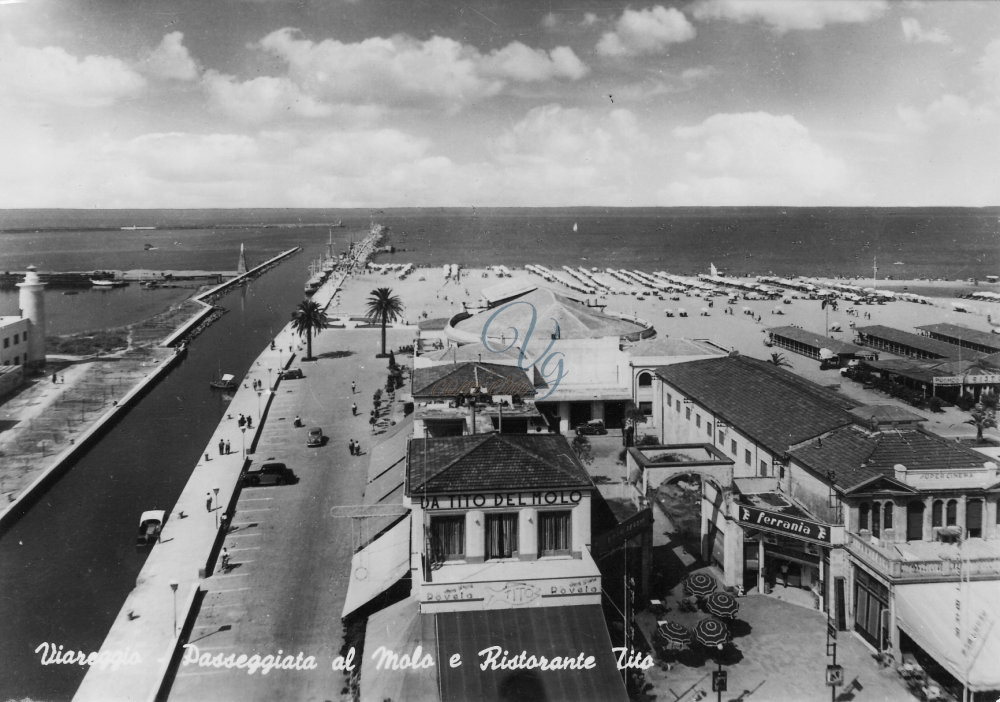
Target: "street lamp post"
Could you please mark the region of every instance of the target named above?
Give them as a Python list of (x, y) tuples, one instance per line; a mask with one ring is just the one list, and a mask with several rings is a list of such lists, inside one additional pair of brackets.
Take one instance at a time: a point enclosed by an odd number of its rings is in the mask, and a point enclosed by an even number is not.
[(261, 398), (263, 393), (262, 389), (257, 389), (258, 405), (258, 423), (260, 423), (261, 417)]
[(177, 581), (172, 580), (168, 583), (170, 587), (173, 592), (173, 634), (176, 638), (177, 634), (177, 610), (176, 595), (179, 584)]
[(246, 455), (245, 436), (246, 430), (246, 426), (239, 428), (241, 429), (242, 445), (242, 455), (245, 460)]
[(214, 510), (216, 518), (216, 528), (218, 531), (219, 525), (219, 516), (218, 512), (220, 505), (219, 506), (218, 496), (220, 488), (216, 487), (212, 489), (214, 493), (215, 508)]

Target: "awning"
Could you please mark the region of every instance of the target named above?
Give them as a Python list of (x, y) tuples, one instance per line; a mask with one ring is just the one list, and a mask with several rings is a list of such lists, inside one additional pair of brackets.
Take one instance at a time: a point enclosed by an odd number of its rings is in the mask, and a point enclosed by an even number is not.
[[(960, 682), (968, 681), (970, 690), (1000, 690), (1000, 667), (996, 666), (1000, 658), (1000, 581), (981, 581), (961, 584), (961, 588), (957, 582), (907, 585), (895, 587), (896, 620), (899, 627)], [(956, 635), (957, 615), (956, 599), (964, 611), (964, 630), (961, 637)]]
[(409, 569), (410, 545), (410, 527), (411, 517), (408, 515), (378, 538), (355, 554), (352, 559), (351, 574), (342, 616), (345, 617), (383, 593), (402, 578)]
[[(582, 700), (623, 701), (628, 699), (617, 665), (601, 607), (597, 605), (570, 606), (436, 613), (438, 650), (437, 660), (444, 662), (453, 654), (461, 654), (462, 665), (455, 668), (445, 665), (438, 666), (442, 702), (473, 700), (496, 701), (515, 699), (575, 702)], [(521, 656), (540, 658), (573, 658), (593, 656), (595, 667), (591, 669), (506, 669), (480, 668), (486, 660), (479, 652), (495, 646), (512, 658)]]
[(365, 631), (365, 654), (361, 662), (361, 698), (365, 700), (437, 700), (437, 669), (447, 663), (443, 661), (435, 661), (435, 668), (413, 668), (408, 666), (397, 670), (389, 666), (378, 667), (380, 659), (376, 654), (380, 648), (401, 655), (412, 655), (419, 646), (424, 653), (437, 654), (437, 642), (434, 624), (434, 614), (420, 614), (418, 601), (410, 597), (369, 616)]

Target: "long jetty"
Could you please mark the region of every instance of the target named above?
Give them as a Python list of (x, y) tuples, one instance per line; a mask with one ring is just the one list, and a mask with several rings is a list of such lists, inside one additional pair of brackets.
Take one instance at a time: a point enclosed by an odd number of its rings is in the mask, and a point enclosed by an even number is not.
[[(184, 643), (191, 630), (205, 592), (202, 580), (211, 575), (228, 531), (227, 524), (238, 500), (240, 476), (253, 459), (254, 451), (280, 380), (280, 371), (291, 364), (296, 355), (281, 352), (286, 345), (294, 346), (301, 340), (288, 323), (256, 359), (203, 452), (203, 459), (197, 463), (145, 564), (100, 649), (100, 659), (126, 655), (136, 662), (115, 668), (91, 666), (74, 698), (75, 702), (104, 702), (166, 699), (171, 671), (179, 667)], [(239, 432), (233, 417), (241, 413), (254, 416), (261, 400), (249, 380), (263, 382), (267, 397), (256, 425), (243, 436), (247, 452), (220, 453), (219, 446)], [(311, 298), (325, 310), (341, 287), (349, 271), (335, 272)], [(356, 250), (349, 268), (364, 264), (371, 255), (377, 236), (369, 235)], [(212, 296), (213, 289), (202, 295)]]
[[(53, 455), (49, 465), (29, 484), (0, 510), (0, 530), (4, 529), (23, 514), (39, 495), (72, 466), (73, 462), (111, 428), (118, 420), (184, 357), (178, 347), (177, 352), (160, 362), (125, 393), (118, 402), (98, 417), (62, 451)], [(301, 249), (296, 247), (279, 254), (246, 272), (197, 295), (194, 299), (202, 305), (201, 309), (189, 318), (159, 344), (162, 347), (175, 347), (217, 309), (206, 300), (215, 299), (232, 287), (258, 275)]]

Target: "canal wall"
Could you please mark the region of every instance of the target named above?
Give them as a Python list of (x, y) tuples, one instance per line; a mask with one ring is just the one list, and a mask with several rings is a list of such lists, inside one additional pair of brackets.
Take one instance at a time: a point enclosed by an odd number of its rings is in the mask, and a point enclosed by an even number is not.
[[(99, 650), (107, 656), (126, 651), (137, 654), (141, 662), (114, 670), (96, 667), (89, 669), (73, 700), (77, 702), (110, 702), (114, 700), (164, 700), (169, 692), (169, 683), (181, 662), (186, 628), (193, 619), (204, 591), (202, 580), (211, 575), (226, 534), (228, 522), (239, 496), (241, 474), (251, 461), (275, 393), (282, 382), (270, 369), (288, 368), (298, 355), (281, 352), (287, 345), (296, 346), (302, 341), (288, 323), (250, 366), (223, 417), (210, 439), (174, 507), (170, 511), (160, 536)], [(312, 299), (325, 309), (341, 287), (347, 273), (337, 273), (315, 292)], [(241, 414), (257, 417), (256, 426), (242, 435), (234, 418)], [(253, 388), (253, 380), (260, 381), (267, 392), (266, 403), (257, 408), (262, 399)], [(232, 454), (219, 453), (219, 442), (231, 441)], [(176, 583), (178, 596), (175, 600), (171, 588)], [(243, 457), (242, 442), (246, 441), (247, 456)]]

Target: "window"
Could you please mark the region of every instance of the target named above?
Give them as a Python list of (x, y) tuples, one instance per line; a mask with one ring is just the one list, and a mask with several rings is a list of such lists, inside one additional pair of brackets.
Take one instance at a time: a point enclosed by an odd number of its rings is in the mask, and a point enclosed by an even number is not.
[(737, 443), (735, 439), (731, 439), (731, 453), (735, 456), (737, 453)]
[(539, 512), (539, 532), (538, 537), (539, 555), (544, 556), (563, 554), (569, 554), (571, 546), (571, 513), (567, 511)]
[(667, 392), (667, 396), (666, 403), (668, 407), (672, 405), (673, 403), (673, 399), (671, 394)]
[(893, 511), (894, 507), (893, 503), (890, 501), (883, 504), (883, 519), (882, 521), (884, 529), (893, 529)]
[(869, 521), (869, 515), (870, 507), (868, 503), (862, 503), (859, 507), (859, 517), (858, 530), (866, 530), (870, 528)]
[(768, 473), (768, 469), (766, 461), (762, 460), (760, 462), (760, 477), (767, 477)]
[(701, 418), (700, 414), (696, 414), (696, 427), (699, 428), (701, 427)]
[(652, 383), (652, 377), (650, 373), (643, 372), (638, 377), (638, 383), (639, 387), (651, 387)]
[(946, 512), (947, 525), (957, 525), (957, 501), (952, 499), (947, 501)]
[(872, 504), (871, 515), (871, 532), (873, 536), (878, 537), (881, 535), (881, 511), (879, 503), (877, 502)]
[(943, 517), (943, 506), (944, 504), (942, 500), (935, 500), (932, 505), (932, 527), (937, 527), (944, 526)]
[(490, 514), (486, 515), (486, 559), (513, 558), (517, 556), (519, 548), (518, 535), (518, 513), (510, 513)]
[(9, 337), (5, 338), (4, 337), (3, 347), (5, 348), (9, 348), (10, 344), (10, 338)]
[(465, 556), (465, 515), (431, 517), (431, 554), (432, 562), (438, 563), (450, 560), (462, 560)]
[(677, 399), (675, 404), (676, 410), (679, 413), (681, 409), (681, 400)]
[(706, 426), (706, 433), (708, 437), (711, 437), (713, 433), (713, 427), (711, 423), (707, 421)]
[(18, 345), (20, 341), (20, 337), (19, 333), (15, 333), (13, 337), (13, 341), (14, 345)]
[(720, 444), (725, 445), (725, 433), (723, 430), (719, 430), (718, 435), (718, 440)]
[(652, 416), (653, 412), (653, 402), (639, 402), (639, 409), (643, 414), (644, 416), (648, 417)]
[(685, 418), (690, 421), (691, 415), (691, 409), (692, 408), (688, 407), (685, 410)]
[(749, 449), (745, 449), (745, 462), (747, 466), (752, 465), (751, 457), (751, 453)]

